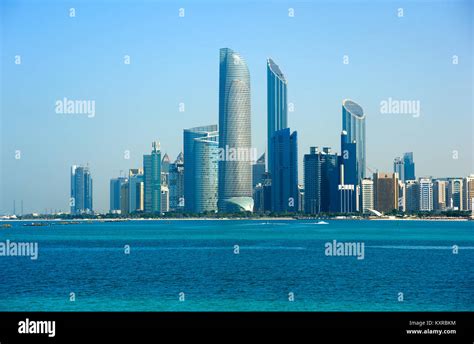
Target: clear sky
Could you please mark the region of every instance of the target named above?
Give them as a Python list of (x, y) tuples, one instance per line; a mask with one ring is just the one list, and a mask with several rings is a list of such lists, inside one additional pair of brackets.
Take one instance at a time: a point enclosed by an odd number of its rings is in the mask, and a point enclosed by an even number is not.
[[(182, 149), (182, 129), (218, 123), (218, 78), (219, 48), (228, 47), (240, 53), (246, 60), (251, 74), (252, 102), (252, 142), (261, 154), (266, 148), (266, 57), (272, 57), (287, 77), (289, 102), (294, 103), (294, 111), (289, 114), (289, 127), (298, 131), (300, 164), (300, 182), (302, 182), (302, 158), (311, 146), (330, 146), (339, 151), (342, 99), (351, 98), (363, 107), (367, 115), (367, 166), (380, 171), (392, 171), (394, 158), (409, 150), (414, 152), (417, 176), (464, 176), (473, 172), (473, 1), (304, 1), (86, 1), (21, 1), (3, 0), (1, 4), (1, 156), (0, 213), (12, 213), (13, 200), (24, 200), (24, 212), (43, 212), (47, 209), (68, 210), (70, 165), (89, 163), (94, 181), (94, 210), (107, 211), (109, 206), (109, 179), (142, 164), (142, 154), (150, 152), (152, 140), (160, 140), (162, 149), (173, 161)], [(65, 97), (76, 100), (96, 100), (96, 116), (56, 114), (54, 102)], [(421, 103), (421, 116), (380, 113), (380, 102), (390, 98), (397, 100), (415, 100)], [(180, 102), (185, 103), (185, 112), (178, 111)], [(130, 55), (130, 64), (124, 64), (124, 55)], [(75, 8), (75, 18), (69, 16), (70, 7)], [(184, 17), (179, 17), (179, 8), (185, 8)], [(21, 55), (21, 64), (15, 64), (16, 55)], [(130, 159), (124, 159), (125, 150), (130, 150)], [(342, 63), (344, 55), (349, 56), (349, 64)], [(289, 16), (289, 8), (294, 8), (294, 17)], [(403, 17), (398, 16), (398, 8), (403, 8)], [(458, 56), (458, 64), (453, 64), (453, 55)], [(16, 160), (16, 150), (21, 151), (21, 158)]]

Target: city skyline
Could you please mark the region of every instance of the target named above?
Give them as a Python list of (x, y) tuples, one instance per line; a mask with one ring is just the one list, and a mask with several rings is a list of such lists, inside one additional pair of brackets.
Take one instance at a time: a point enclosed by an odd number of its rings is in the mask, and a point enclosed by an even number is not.
[[(362, 105), (367, 115), (367, 166), (391, 173), (393, 159), (404, 152), (414, 151), (418, 176), (432, 175), (436, 177), (466, 177), (472, 172), (472, 104), (468, 102), (471, 77), (460, 74), (469, 68), (470, 51), (465, 47), (467, 38), (461, 23), (452, 23), (449, 19), (469, 5), (461, 2), (457, 6), (442, 4), (432, 10), (430, 20), (442, 18), (441, 25), (455, 24), (449, 31), (458, 33), (458, 44), (447, 45), (450, 49), (440, 47), (429, 49), (436, 52), (434, 62), (419, 73), (411, 69), (412, 75), (403, 73), (405, 81), (396, 80), (393, 70), (398, 67), (383, 65), (350, 44), (341, 49), (337, 48), (338, 36), (336, 32), (333, 44), (323, 39), (329, 57), (320, 54), (316, 60), (313, 53), (303, 54), (295, 47), (306, 41), (300, 38), (288, 52), (272, 48), (270, 44), (264, 44), (261, 49), (244, 39), (239, 39), (228, 29), (224, 30), (234, 43), (222, 45), (233, 47), (246, 58), (252, 79), (252, 140), (260, 155), (265, 152), (266, 138), (265, 76), (263, 69), (268, 58), (275, 59), (284, 71), (289, 83), (288, 98), (296, 110), (289, 113), (292, 130), (298, 131), (298, 160), (301, 184), (302, 156), (313, 146), (339, 147), (337, 133), (340, 129), (340, 102), (349, 97)], [(216, 122), (217, 116), (216, 96), (217, 82), (215, 44), (210, 44), (202, 48), (198, 60), (203, 63), (197, 72), (196, 79), (180, 85), (179, 89), (173, 84), (170, 88), (177, 96), (170, 98), (167, 108), (151, 111), (149, 106), (140, 103), (140, 97), (127, 85), (125, 93), (115, 92), (113, 98), (124, 97), (136, 105), (124, 107), (134, 116), (132, 124), (122, 128), (121, 122), (126, 123), (123, 110), (115, 111), (123, 104), (116, 101), (116, 105), (104, 96), (96, 97), (97, 87), (92, 85), (94, 92), (84, 93), (85, 87), (80, 85), (75, 89), (64, 87), (64, 83), (49, 91), (39, 89), (37, 83), (19, 85), (42, 60), (32, 60), (22, 47), (30, 39), (18, 34), (21, 39), (15, 44), (6, 36), (5, 57), (22, 53), (22, 65), (16, 66), (5, 58), (2, 62), (6, 75), (2, 79), (4, 102), (2, 106), (2, 196), (0, 213), (11, 213), (13, 201), (18, 205), (23, 199), (26, 212), (42, 212), (45, 208), (67, 210), (69, 199), (66, 174), (72, 164), (89, 164), (94, 180), (94, 208), (102, 212), (108, 211), (109, 179), (123, 170), (141, 167), (141, 157), (148, 152), (150, 141), (159, 140), (162, 145), (162, 154), (167, 153), (174, 159), (181, 150), (181, 133), (184, 128)], [(50, 110), (55, 100), (65, 96), (74, 99), (93, 99), (97, 101), (96, 117), (58, 115)], [(380, 115), (380, 101), (390, 99), (421, 99), (422, 116), (418, 118), (406, 115)], [(392, 75), (388, 80), (397, 87), (391, 88), (384, 83), (362, 81), (365, 87), (337, 85), (342, 76), (349, 77), (349, 82), (355, 83), (364, 63)], [(419, 93), (418, 89), (433, 77), (427, 74), (428, 69), (452, 84), (459, 85), (460, 91), (446, 93), (441, 104), (436, 92)], [(410, 30), (396, 21), (401, 19), (413, 27), (411, 16), (420, 14), (421, 5), (408, 7), (406, 18), (396, 18), (395, 9), (384, 3), (369, 11), (366, 16), (393, 16), (390, 27)], [(147, 80), (139, 66), (146, 58), (132, 49), (130, 69), (119, 73), (130, 78), (130, 86), (136, 85), (137, 79)], [(307, 3), (303, 10), (296, 5), (296, 18), (284, 18), (301, 24), (283, 25), (288, 32), (281, 32), (285, 42), (290, 42), (291, 25), (308, 25), (310, 16), (316, 13)], [(301, 70), (295, 67), (304, 61), (317, 61), (316, 70), (327, 67), (329, 71), (308, 83)], [(25, 87), (27, 91), (34, 87), (37, 92), (31, 92), (31, 106), (19, 101), (17, 90)], [(6, 9), (21, 22), (30, 16), (30, 12), (19, 13), (7, 2)], [(45, 181), (43, 185), (37, 185), (24, 176), (27, 170)], [(197, 24), (199, 11), (189, 6), (190, 22)], [(455, 112), (457, 121), (443, 121), (439, 114)], [(202, 91), (192, 85), (211, 73)], [(454, 49), (459, 52), (461, 64), (454, 66), (451, 62)], [(150, 92), (162, 92), (163, 88), (155, 86), (148, 88), (143, 99), (150, 98)], [(51, 29), (65, 24), (67, 19), (63, 18), (48, 24)], [(123, 53), (116, 52), (118, 61), (112, 69), (122, 68)], [(254, 29), (259, 15), (250, 13), (250, 29)], [(73, 80), (81, 80), (78, 73), (64, 65)], [(45, 178), (41, 163), (47, 164), (50, 177)], [(396, 41), (398, 47), (406, 47), (414, 42)], [(87, 58), (79, 70), (94, 65)], [(351, 62), (347, 65), (343, 64), (343, 54), (348, 54)], [(413, 84), (411, 91), (401, 92), (408, 82)], [(113, 122), (108, 121), (107, 113), (118, 114)], [(79, 12), (76, 20), (92, 21)], [(177, 63), (185, 74), (190, 70), (182, 63)], [(148, 72), (156, 75), (162, 74), (152, 66)], [(7, 15), (6, 32), (13, 29)], [(67, 26), (79, 37), (79, 28)], [(49, 114), (45, 117), (29, 115), (37, 112)], [(167, 80), (172, 80), (172, 73), (164, 71)], [(168, 116), (177, 117), (176, 123), (169, 122)], [(421, 57), (411, 55), (419, 66)], [(178, 111), (181, 103), (186, 107), (184, 112)], [(106, 133), (102, 128), (108, 128), (109, 122), (114, 124)], [(20, 151), (21, 159), (15, 159), (16, 151)], [(270, 15), (278, 15), (278, 10), (272, 9)], [(131, 159), (123, 158), (127, 149)], [(136, 14), (141, 12), (138, 6), (132, 12)], [(113, 54), (106, 54), (107, 59), (113, 60)], [(331, 6), (326, 5), (325, 9), (331, 14)], [(5, 87), (5, 82), (11, 82), (12, 87)], [(40, 19), (45, 9), (37, 13)], [(143, 137), (137, 134), (137, 130), (143, 131)], [(54, 8), (56, 14), (60, 15), (60, 9)], [(179, 53), (168, 55), (179, 58)], [(416, 36), (423, 37), (423, 30)]]
[[(310, 154), (304, 154), (304, 178), (301, 193), (298, 177), (298, 149), (297, 132), (287, 127), (286, 80), (281, 71), (270, 57), (267, 61), (267, 91), (268, 111), (267, 120), (268, 148), (270, 159), (266, 172), (264, 158), (250, 155), (251, 112), (250, 107), (250, 75), (244, 57), (229, 48), (221, 48), (219, 66), (219, 125), (208, 125), (183, 130), (183, 181), (170, 186), (170, 158), (166, 152), (161, 159), (160, 142), (152, 141), (152, 154), (144, 156), (142, 177), (144, 188), (136, 190), (136, 202), (145, 204), (141, 209), (131, 205), (130, 181), (124, 177), (110, 179), (110, 213), (126, 215), (136, 211), (147, 214), (161, 214), (173, 211), (195, 214), (252, 212), (293, 213), (303, 211), (307, 214), (336, 213), (381, 215), (394, 212), (426, 212), (452, 210), (474, 210), (474, 173), (460, 180), (450, 177), (444, 187), (444, 197), (434, 195), (434, 182), (439, 184), (437, 180), (425, 176), (416, 178), (413, 152), (405, 152), (402, 157), (394, 158), (393, 172), (380, 172), (369, 169), (373, 177), (367, 177), (366, 164), (366, 116), (361, 105), (350, 99), (342, 100), (342, 129), (340, 137), (340, 156), (329, 147), (310, 147)], [(88, 167), (72, 165), (71, 170), (71, 214), (89, 214), (94, 212), (92, 208), (92, 180)], [(170, 190), (178, 199), (178, 205), (170, 208)], [(140, 169), (130, 169), (129, 176), (140, 174)], [(269, 196), (270, 200), (258, 193), (260, 189)]]

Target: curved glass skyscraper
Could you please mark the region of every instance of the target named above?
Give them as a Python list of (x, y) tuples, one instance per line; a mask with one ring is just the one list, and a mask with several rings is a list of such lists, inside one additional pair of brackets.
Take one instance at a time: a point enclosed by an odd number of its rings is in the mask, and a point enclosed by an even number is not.
[(194, 191), (195, 189), (194, 205), (195, 213), (212, 212), (217, 212), (218, 188), (218, 131), (211, 133), (206, 137), (196, 138), (195, 141), (195, 180)]
[(342, 117), (343, 129), (347, 134), (345, 137), (347, 141), (346, 143), (356, 143), (356, 154), (357, 184), (360, 184), (361, 179), (365, 178), (366, 162), (366, 142), (365, 119), (365, 115), (361, 106), (353, 101), (348, 99), (343, 101), (342, 112)]
[(218, 125), (209, 125), (184, 130), (183, 145), (184, 143), (184, 201), (185, 211), (193, 213), (202, 213), (208, 211), (217, 211), (218, 163)]
[(219, 96), (219, 146), (218, 193), (219, 197), (218, 208), (220, 212), (253, 211), (252, 187), (252, 168), (250, 159), (251, 143), (251, 114), (250, 91), (250, 75), (245, 61), (239, 54), (228, 48), (221, 48), (220, 53)]
[(282, 130), (288, 127), (287, 122), (288, 113), (287, 110), (287, 81), (284, 76), (279, 67), (270, 57), (267, 61), (267, 151), (268, 171), (272, 171), (274, 160), (272, 144), (272, 137), (276, 131)]

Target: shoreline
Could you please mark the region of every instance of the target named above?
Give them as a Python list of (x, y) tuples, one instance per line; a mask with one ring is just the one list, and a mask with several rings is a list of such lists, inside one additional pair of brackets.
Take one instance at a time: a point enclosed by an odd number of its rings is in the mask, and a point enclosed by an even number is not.
[(468, 218), (450, 218), (446, 217), (424, 218), (405, 218), (385, 217), (363, 218), (304, 218), (282, 217), (243, 218), (211, 218), (192, 217), (188, 218), (130, 218), (108, 219), (85, 219), (81, 218), (69, 219), (46, 219), (42, 218), (34, 219), (0, 219), (0, 223), (5, 222), (86, 222), (101, 222), (105, 223), (110, 222), (146, 221), (290, 221), (305, 221), (309, 220), (320, 221), (342, 221), (346, 220), (355, 221), (436, 221), (468, 221), (473, 220)]

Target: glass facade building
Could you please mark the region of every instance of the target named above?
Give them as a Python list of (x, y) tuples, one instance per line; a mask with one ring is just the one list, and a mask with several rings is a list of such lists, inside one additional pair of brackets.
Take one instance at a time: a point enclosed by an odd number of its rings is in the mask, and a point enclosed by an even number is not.
[(356, 166), (357, 180), (356, 185), (360, 185), (360, 180), (365, 179), (366, 163), (366, 136), (365, 119), (366, 117), (361, 106), (353, 101), (347, 99), (343, 101), (342, 112), (343, 131), (347, 133), (346, 137), (347, 143), (356, 143)]
[(403, 159), (404, 171), (404, 181), (407, 180), (414, 180), (416, 179), (415, 174), (415, 165), (412, 152), (406, 152), (408, 153), (404, 153)]
[(159, 142), (152, 142), (152, 151), (150, 155), (144, 155), (144, 162), (143, 160), (144, 168), (144, 182), (145, 194), (144, 198), (145, 212), (150, 213), (157, 213), (161, 212), (161, 155), (160, 146)]
[(348, 133), (343, 130), (341, 134), (341, 155), (339, 158), (339, 178), (340, 178), (338, 187), (339, 193), (339, 207), (338, 211), (344, 213), (351, 213), (359, 211), (360, 197), (360, 185), (361, 181), (358, 166), (359, 166), (357, 158), (358, 156), (358, 145), (355, 140), (351, 141), (348, 137)]
[(194, 200), (195, 202), (194, 207), (196, 213), (211, 212), (217, 212), (218, 190), (218, 160), (219, 156), (218, 151), (218, 132), (211, 132), (207, 137), (195, 138), (195, 165), (194, 188), (195, 192)]
[(209, 125), (184, 130), (183, 138), (184, 152), (184, 207), (186, 212), (195, 213), (210, 212), (217, 211), (218, 173), (218, 125)]
[(321, 191), (320, 187), (321, 183), (321, 164), (320, 157), (318, 153), (317, 147), (310, 147), (310, 154), (304, 154), (304, 185), (305, 189), (304, 194), (304, 212), (311, 214), (316, 214), (320, 212), (321, 206)]
[(273, 161), (271, 173), (272, 183), (272, 211), (277, 212), (296, 212), (298, 209), (298, 186), (297, 141), (297, 133), (296, 131), (291, 134), (289, 128), (276, 131), (273, 135), (271, 142)]
[(121, 210), (121, 189), (123, 184), (127, 183), (127, 178), (123, 177), (117, 177), (119, 178), (114, 178), (110, 180), (110, 212), (112, 213), (117, 212)]
[(131, 213), (140, 211), (144, 211), (144, 180), (143, 169), (130, 169), (129, 172), (129, 212)]
[(405, 210), (407, 212), (415, 212), (419, 211), (420, 207), (419, 200), (420, 202), (420, 196), (419, 194), (420, 188), (417, 180), (407, 180), (405, 184), (405, 205), (406, 203)]
[(170, 210), (173, 211), (184, 210), (184, 157), (182, 151), (177, 157), (174, 163), (170, 164), (169, 171)]
[[(407, 180), (405, 177), (405, 165), (404, 160), (403, 160), (397, 156), (394, 160), (394, 172), (397, 173), (398, 173), (399, 179), (400, 180), (404, 182)], [(409, 180), (413, 180), (414, 179), (407, 179)]]
[(278, 65), (270, 58), (267, 61), (267, 133), (268, 171), (272, 171), (273, 160), (274, 161), (272, 144), (272, 136), (278, 131), (287, 128), (288, 126), (287, 82)]
[(321, 169), (321, 212), (338, 212), (339, 210), (338, 192), (339, 176), (339, 156), (335, 153), (332, 152), (330, 147), (323, 147), (320, 153)]
[(323, 212), (339, 212), (339, 197), (338, 193), (339, 175), (339, 157), (336, 153), (332, 153), (330, 147), (324, 147), (320, 151), (318, 147), (310, 147), (310, 154), (304, 155), (304, 181), (305, 185), (304, 194), (304, 212), (312, 214), (317, 214)]
[(244, 152), (245, 156), (249, 157), (251, 149), (251, 117), (250, 76), (246, 62), (239, 54), (228, 48), (221, 48), (220, 53), (219, 86), (219, 148), (220, 152), (218, 172), (218, 208), (220, 212), (253, 211), (252, 184), (252, 161), (248, 158), (243, 158), (221, 153), (232, 151)]
[(257, 184), (263, 184), (263, 182), (265, 178), (266, 161), (266, 157), (265, 153), (261, 155), (261, 156), (252, 167), (252, 185), (253, 189)]
[(88, 166), (78, 166), (74, 165), (71, 169), (71, 213), (76, 214), (89, 213), (93, 213), (93, 184), (91, 174)]
[(464, 190), (463, 185), (463, 179), (461, 178), (449, 178), (449, 180), (447, 196), (449, 202), (448, 207), (453, 210), (462, 210), (463, 208), (463, 198), (464, 200), (463, 193)]

